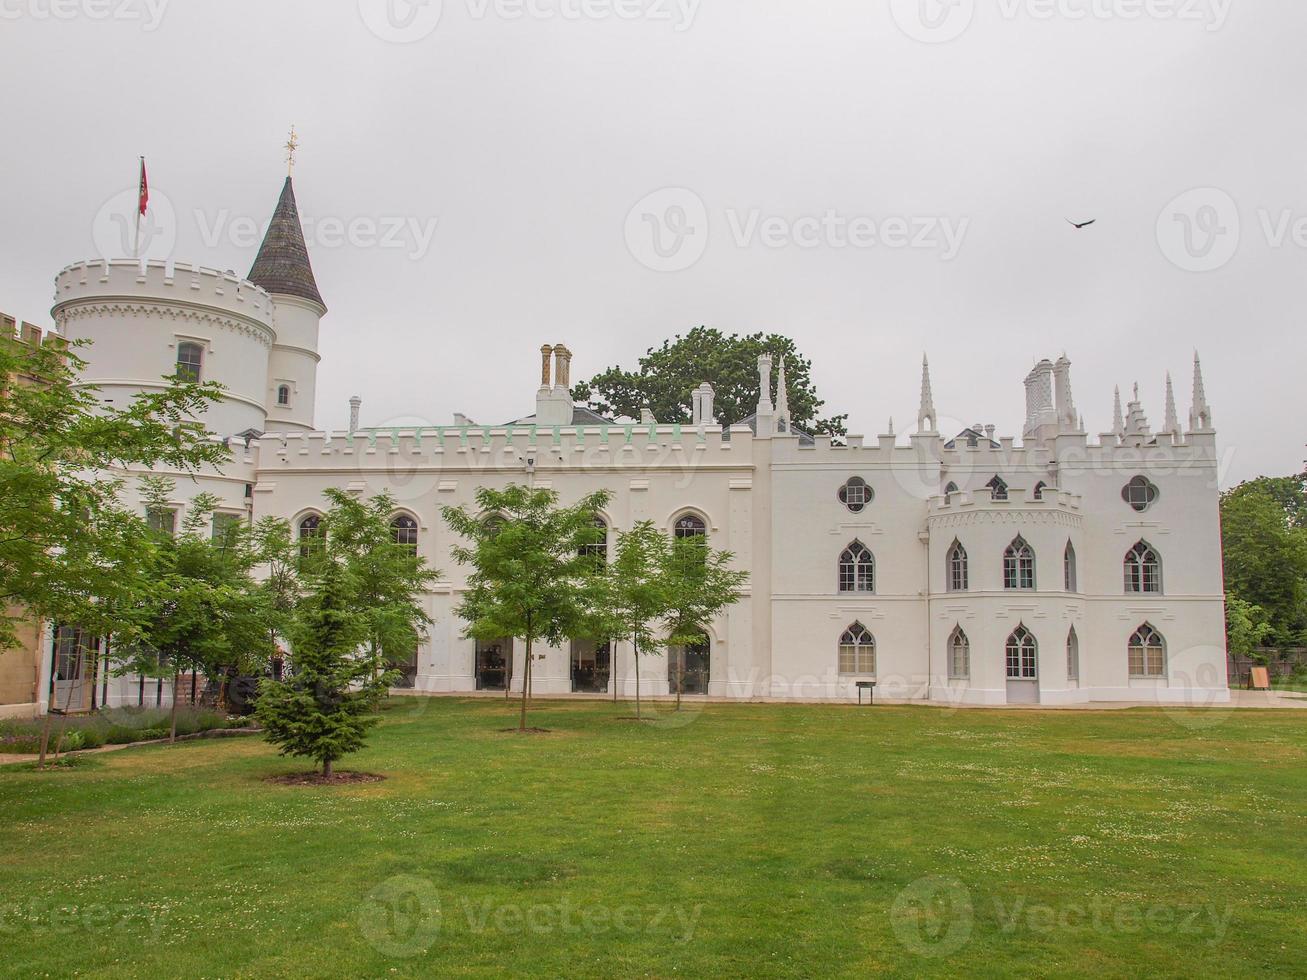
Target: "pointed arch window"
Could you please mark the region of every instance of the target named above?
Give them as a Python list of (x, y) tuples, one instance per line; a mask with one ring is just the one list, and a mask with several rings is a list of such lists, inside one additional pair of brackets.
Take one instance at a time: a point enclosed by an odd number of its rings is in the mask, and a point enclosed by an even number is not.
[(947, 560), (948, 592), (964, 592), (969, 590), (969, 561), (967, 552), (960, 542), (956, 539), (948, 553)]
[(677, 539), (704, 538), (707, 534), (707, 528), (703, 519), (693, 514), (686, 514), (677, 519), (674, 525), (674, 535)]
[(1036, 588), (1035, 569), (1035, 554), (1032, 548), (1022, 537), (1017, 537), (1005, 551), (1003, 569), (1004, 589), (1016, 591), (1032, 591)]
[(1144, 624), (1134, 633), (1129, 642), (1128, 655), (1130, 677), (1154, 679), (1166, 677), (1166, 652), (1164, 638), (1149, 624)]
[(203, 365), (203, 349), (200, 344), (193, 342), (183, 342), (177, 345), (176, 368), (176, 376), (183, 381), (197, 382), (201, 381)]
[(839, 648), (839, 674), (844, 675), (874, 675), (876, 671), (876, 645), (873, 635), (859, 622), (855, 622), (846, 630), (841, 638)]
[(970, 679), (970, 649), (969, 638), (959, 625), (953, 632), (948, 641), (948, 662), (950, 679)]
[(1007, 483), (1000, 477), (996, 475), (986, 486), (991, 490), (992, 499), (995, 500), (1005, 501), (1009, 499), (1009, 488)]
[(1041, 480), (1034, 489), (1033, 494), (1033, 498), (1036, 500), (1043, 500), (1043, 495), (1045, 491), (1049, 489), (1047, 483)]
[(841, 554), (839, 566), (839, 592), (844, 593), (875, 593), (875, 560), (869, 549), (859, 541), (855, 541)]
[(949, 482), (946, 486), (944, 490), (945, 495), (947, 496), (958, 493), (961, 490), (956, 482)]
[(319, 550), (323, 544), (323, 539), (321, 523), (321, 516), (317, 514), (308, 514), (299, 521), (297, 531), (301, 556), (307, 558), (311, 554)]
[(1078, 592), (1078, 573), (1076, 552), (1072, 543), (1068, 541), (1064, 554), (1064, 582), (1065, 592), (1074, 593)]
[(391, 522), (392, 536), (395, 544), (408, 550), (413, 554), (417, 554), (418, 546), (418, 522), (409, 514), (399, 514)]
[(1127, 553), (1124, 564), (1125, 590), (1127, 594), (1162, 594), (1161, 562), (1160, 557), (1154, 548), (1146, 542), (1140, 541)]
[(1033, 680), (1038, 678), (1038, 645), (1032, 633), (1022, 624), (1009, 637), (1006, 647), (1006, 656), (1007, 678), (1011, 680)]
[(1075, 628), (1071, 627), (1067, 640), (1067, 675), (1069, 681), (1080, 681), (1080, 662), (1078, 634)]
[(606, 566), (608, 557), (608, 523), (602, 516), (596, 515), (593, 521), (593, 526), (595, 530), (595, 539), (581, 546), (580, 554), (592, 557), (598, 566)]

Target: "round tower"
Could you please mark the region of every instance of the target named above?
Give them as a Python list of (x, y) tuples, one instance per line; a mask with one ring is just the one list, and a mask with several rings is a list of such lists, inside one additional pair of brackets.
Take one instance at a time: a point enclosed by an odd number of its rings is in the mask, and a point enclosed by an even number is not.
[(85, 382), (99, 386), (101, 399), (124, 408), (138, 392), (162, 389), (174, 374), (220, 383), (226, 389), (220, 402), (212, 406), (202, 420), (217, 436), (226, 437), (267, 429), (266, 397), (270, 356), (275, 340), (273, 298), (262, 288), (231, 273), (180, 264), (128, 259), (124, 260), (92, 260), (71, 265), (58, 274), (52, 316), (58, 332), (71, 341), (88, 340), (92, 345), (80, 353), (88, 363), (82, 375)]
[(310, 431), (314, 430), (314, 415), (320, 322), (326, 310), (311, 267), (291, 178), (287, 177), (272, 220), (249, 275), (249, 281), (266, 290), (273, 300), (273, 324), (275, 337), (268, 360), (265, 398), (268, 430), (282, 432)]

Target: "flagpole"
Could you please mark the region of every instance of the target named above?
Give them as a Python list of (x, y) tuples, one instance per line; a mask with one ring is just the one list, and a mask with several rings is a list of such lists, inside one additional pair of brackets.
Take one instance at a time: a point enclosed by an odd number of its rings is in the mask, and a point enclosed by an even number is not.
[[(138, 260), (140, 256), (140, 229), (141, 219), (140, 196), (140, 174), (138, 171), (138, 197), (136, 209), (134, 251), (133, 257)], [(142, 172), (144, 167), (144, 159), (142, 155), (140, 158), (140, 165)]]

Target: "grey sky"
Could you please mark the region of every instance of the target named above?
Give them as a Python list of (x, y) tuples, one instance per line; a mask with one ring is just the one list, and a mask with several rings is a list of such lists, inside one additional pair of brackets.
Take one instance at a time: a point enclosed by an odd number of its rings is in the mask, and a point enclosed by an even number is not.
[[(270, 217), (284, 173), (282, 144), (293, 121), (302, 139), (295, 184), (302, 212), (320, 225), (309, 237), (317, 278), (331, 311), (323, 327), (318, 424), (343, 426), (350, 394), (362, 395), (366, 425), (407, 418), (449, 424), (455, 410), (491, 422), (531, 412), (541, 342), (566, 342), (575, 352), (574, 377), (586, 377), (702, 322), (729, 331), (788, 331), (811, 358), (829, 411), (851, 413), (851, 430), (876, 435), (893, 415), (900, 433), (915, 423), (921, 351), (930, 352), (940, 415), (1020, 435), (1024, 377), (1034, 358), (1069, 353), (1076, 398), (1093, 434), (1110, 427), (1112, 386), (1139, 383), (1151, 422), (1162, 425), (1164, 372), (1174, 372), (1181, 418), (1188, 418), (1191, 351), (1200, 349), (1230, 480), (1300, 469), (1307, 437), (1301, 389), (1307, 222), (1307, 133), (1302, 124), (1307, 6), (1299, 0), (1004, 0), (925, 0), (926, 23), (915, 19), (919, 0), (699, 0), (447, 0), (431, 32), (432, 6), (415, 8), (405, 44), (377, 36), (406, 30), (374, 0), (0, 0), (0, 131), (4, 132), (0, 309), (46, 325), (54, 275), (66, 263), (95, 255), (109, 200), (133, 187), (137, 155), (146, 154), (156, 195), (176, 212), (174, 259), (247, 272), (256, 248), (247, 225)], [(659, 273), (650, 219), (703, 231), (707, 247), (689, 268)], [(631, 214), (637, 203), (663, 187), (681, 190)], [(898, 241), (893, 218), (907, 220), (906, 244)], [(1063, 218), (1099, 220), (1077, 232)]]

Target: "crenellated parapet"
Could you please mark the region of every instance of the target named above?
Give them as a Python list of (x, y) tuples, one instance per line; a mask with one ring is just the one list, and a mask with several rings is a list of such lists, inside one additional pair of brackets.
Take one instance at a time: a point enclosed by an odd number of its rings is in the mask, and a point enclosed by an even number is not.
[(61, 333), (68, 333), (63, 325), (94, 318), (160, 318), (174, 321), (204, 323), (257, 339), (266, 348), (275, 341), (273, 300), (265, 290), (231, 272), (223, 272), (194, 264), (128, 260), (89, 260), (69, 265), (56, 276), (53, 314)]

